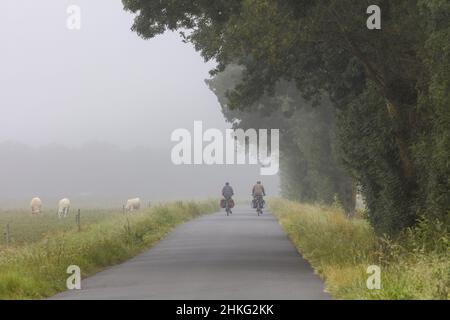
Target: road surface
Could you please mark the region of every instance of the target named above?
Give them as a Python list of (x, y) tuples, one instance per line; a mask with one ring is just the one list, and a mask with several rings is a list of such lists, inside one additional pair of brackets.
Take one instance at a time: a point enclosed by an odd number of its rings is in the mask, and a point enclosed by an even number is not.
[(98, 273), (82, 281), (82, 290), (67, 291), (57, 295), (52, 299), (245, 299), (330, 299), (329, 295), (325, 293), (323, 283), (319, 277), (314, 274), (312, 268), (298, 253), (273, 215), (267, 212), (258, 217), (255, 211), (247, 207), (236, 207), (231, 216), (227, 217), (223, 211), (195, 219), (178, 227), (163, 240), (149, 250), (126, 262)]

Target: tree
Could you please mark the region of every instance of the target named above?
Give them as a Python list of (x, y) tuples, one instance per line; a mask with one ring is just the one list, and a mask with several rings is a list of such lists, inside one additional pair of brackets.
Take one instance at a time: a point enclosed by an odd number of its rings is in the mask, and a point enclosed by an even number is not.
[[(352, 198), (352, 180), (344, 171), (339, 162), (336, 152), (335, 111), (330, 102), (324, 99), (320, 105), (314, 107), (304, 100), (294, 84), (285, 82), (277, 85), (276, 90), (273, 96), (264, 96), (243, 110), (229, 108), (228, 93), (240, 83), (244, 69), (236, 65), (229, 65), (224, 71), (217, 74), (211, 79), (206, 81), (210, 88), (216, 95), (221, 105), (224, 116), (236, 128), (248, 129), (253, 128), (276, 128), (281, 129), (282, 133), (280, 148), (281, 191), (284, 196), (290, 199), (305, 202), (321, 202), (331, 204), (337, 195), (349, 214), (353, 213), (355, 204)], [(280, 106), (281, 112), (274, 112), (276, 106)]]
[[(132, 29), (146, 39), (168, 30), (190, 30), (189, 34), (183, 34), (185, 41), (191, 41), (205, 59), (214, 59), (219, 63), (213, 74), (222, 71), (233, 62), (245, 68), (240, 83), (228, 95), (230, 109), (246, 109), (264, 96), (274, 96), (281, 81), (294, 83), (303, 96), (317, 106), (324, 96), (329, 98), (336, 110), (342, 157), (350, 174), (358, 179), (369, 202), (369, 218), (378, 232), (394, 234), (414, 223), (419, 215), (430, 214), (442, 220), (450, 210), (450, 201), (448, 193), (449, 126), (448, 117), (449, 39), (450, 6), (443, 1), (403, 0), (392, 1), (380, 0), (378, 4), (382, 11), (382, 30), (370, 30), (366, 28), (366, 2), (354, 0), (233, 0), (165, 1), (123, 0), (125, 8), (137, 14)], [(260, 112), (266, 112), (268, 107), (280, 112), (282, 105), (267, 104)], [(367, 125), (362, 128), (357, 121)]]

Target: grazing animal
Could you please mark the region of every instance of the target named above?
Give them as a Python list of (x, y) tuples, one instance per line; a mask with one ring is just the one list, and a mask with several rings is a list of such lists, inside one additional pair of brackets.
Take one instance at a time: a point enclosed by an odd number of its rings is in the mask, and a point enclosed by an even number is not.
[(139, 210), (141, 206), (141, 202), (140, 198), (136, 198), (132, 199), (129, 199), (125, 207), (126, 210), (131, 212), (132, 211)]
[(68, 216), (70, 207), (70, 201), (68, 198), (64, 198), (59, 201), (58, 210), (58, 217), (60, 218), (64, 218)]
[(32, 213), (33, 214), (40, 214), (42, 211), (42, 202), (40, 198), (36, 197), (32, 199), (30, 205)]

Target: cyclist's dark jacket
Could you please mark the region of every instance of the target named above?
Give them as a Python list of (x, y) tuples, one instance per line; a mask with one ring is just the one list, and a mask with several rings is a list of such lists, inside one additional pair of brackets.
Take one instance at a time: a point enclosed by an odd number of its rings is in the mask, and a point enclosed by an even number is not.
[(231, 186), (227, 185), (225, 185), (222, 190), (222, 195), (226, 198), (231, 198), (234, 194), (234, 192)]

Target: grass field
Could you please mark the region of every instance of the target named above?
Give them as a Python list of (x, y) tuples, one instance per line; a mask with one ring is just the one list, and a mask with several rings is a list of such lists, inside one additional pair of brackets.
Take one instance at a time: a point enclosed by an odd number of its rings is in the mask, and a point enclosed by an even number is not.
[[(56, 213), (45, 212), (39, 215), (32, 216), (29, 210), (9, 210), (5, 211), (0, 211), (0, 227), (3, 234), (9, 222), (10, 236), (10, 245), (17, 246), (38, 241), (50, 236), (55, 233), (70, 231), (78, 227), (75, 218), (78, 210), (72, 210), (69, 216), (63, 219), (59, 219)], [(81, 209), (81, 224), (85, 227), (91, 224), (119, 215), (123, 214), (122, 209)], [(0, 240), (0, 247), (6, 245), (6, 240), (3, 235)]]
[(38, 299), (51, 296), (58, 292), (65, 290), (65, 285), (68, 275), (66, 271), (68, 266), (73, 265), (80, 266), (83, 278), (98, 271), (105, 267), (116, 264), (134, 256), (154, 244), (162, 238), (177, 225), (203, 214), (211, 213), (217, 210), (217, 201), (212, 200), (201, 202), (179, 202), (157, 205), (151, 208), (131, 213), (123, 214), (121, 210), (83, 210), (81, 216), (81, 230), (79, 231), (73, 214), (68, 218), (60, 220), (54, 214), (44, 214), (40, 216), (33, 216), (26, 212), (0, 212), (0, 225), (4, 226), (5, 222), (9, 222), (11, 226), (11, 244), (7, 246), (4, 242), (0, 247), (0, 299)]
[[(437, 222), (421, 221), (416, 228), (408, 230), (396, 240), (377, 237), (368, 223), (363, 218), (347, 219), (339, 208), (316, 205), (301, 204), (281, 199), (272, 199), (269, 205), (295, 245), (326, 283), (326, 287), (333, 297), (339, 299), (450, 299), (450, 239), (447, 226)], [(369, 276), (366, 269), (372, 265), (380, 266), (381, 273), (381, 290), (368, 290), (366, 282)]]

